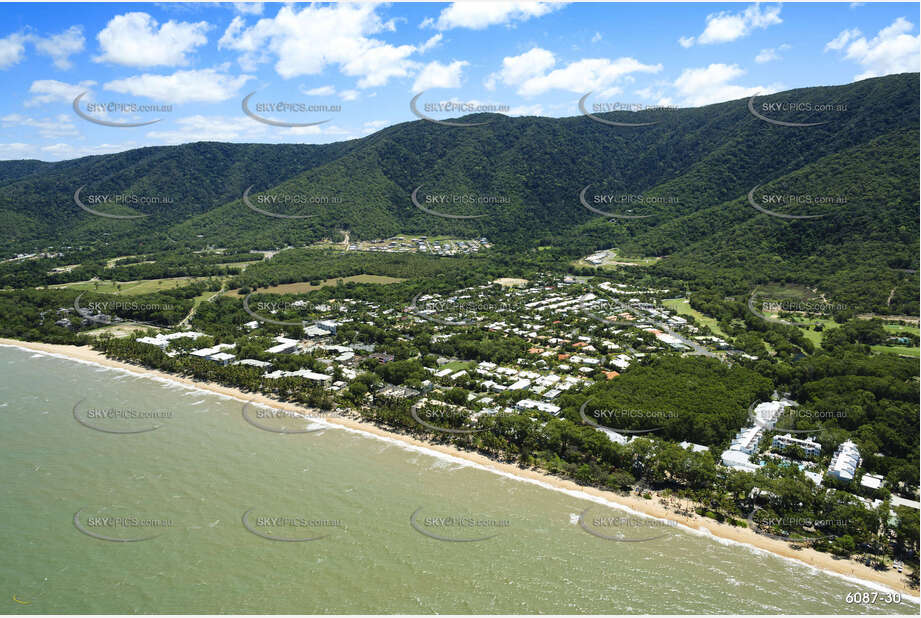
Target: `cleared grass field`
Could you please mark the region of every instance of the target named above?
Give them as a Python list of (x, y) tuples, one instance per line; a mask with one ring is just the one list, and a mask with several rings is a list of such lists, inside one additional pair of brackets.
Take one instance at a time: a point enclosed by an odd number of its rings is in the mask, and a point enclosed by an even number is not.
[(716, 319), (705, 315), (690, 307), (688, 299), (669, 299), (663, 301), (663, 305), (681, 315), (685, 315), (694, 317), (698, 324), (708, 326), (715, 335), (726, 338), (727, 336), (719, 327)]
[(108, 294), (138, 295), (177, 288), (189, 285), (197, 281), (203, 281), (208, 278), (194, 277), (180, 277), (176, 278), (157, 279), (125, 282), (98, 281), (86, 281), (50, 286), (55, 289), (66, 289), (92, 291)]
[(872, 351), (878, 353), (891, 353), (915, 357), (921, 357), (921, 348), (898, 346), (893, 346), (875, 345), (870, 347)]
[(439, 365), (439, 369), (450, 369), (455, 372), (462, 370), (473, 370), (476, 366), (476, 362), (464, 361), (457, 360), (459, 361), (452, 361), (440, 366)]
[[(372, 284), (390, 284), (405, 281), (404, 279), (386, 276), (361, 274), (347, 277), (326, 279), (317, 285), (313, 285), (309, 282), (302, 282), (285, 284), (259, 289), (259, 293), (282, 294), (297, 294), (304, 293), (319, 289), (323, 287), (336, 286), (338, 281)], [(238, 289), (231, 291), (239, 295)]]

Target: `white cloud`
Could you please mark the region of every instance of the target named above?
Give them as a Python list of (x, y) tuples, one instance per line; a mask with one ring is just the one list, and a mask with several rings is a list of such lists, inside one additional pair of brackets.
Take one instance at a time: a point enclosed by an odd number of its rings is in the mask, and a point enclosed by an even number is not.
[(420, 26), (427, 26), (432, 25), (439, 30), (446, 30), (456, 28), (465, 28), (477, 30), (500, 24), (510, 24), (517, 21), (525, 21), (533, 17), (540, 17), (563, 7), (567, 3), (561, 2), (454, 2), (446, 8), (442, 10), (437, 20), (427, 19)]
[(69, 136), (80, 135), (74, 124), (72, 115), (62, 114), (52, 117), (41, 119), (14, 113), (4, 116), (0, 119), (0, 123), (5, 128), (17, 126), (27, 127), (36, 129), (42, 138), (55, 138)]
[(37, 159), (47, 161), (67, 160), (85, 156), (116, 153), (139, 147), (139, 144), (133, 142), (117, 144), (77, 145), (70, 142), (42, 145), (19, 143), (0, 144), (0, 151), (21, 158)]
[(454, 61), (447, 65), (434, 61), (426, 65), (418, 74), (412, 88), (412, 92), (419, 92), (431, 88), (456, 88), (460, 87), (461, 83), (463, 67), (470, 64), (466, 61)]
[(234, 8), (238, 13), (250, 15), (260, 15), (263, 13), (264, 5), (262, 2), (234, 2), (233, 4)]
[(94, 61), (99, 62), (108, 62), (128, 66), (142, 67), (187, 65), (189, 61), (188, 54), (207, 42), (205, 34), (211, 27), (206, 21), (196, 23), (168, 21), (158, 28), (158, 22), (147, 13), (139, 12), (131, 12), (113, 17), (97, 36), (102, 52)]
[(25, 48), (24, 43), (25, 38), (20, 34), (13, 33), (4, 38), (0, 38), (0, 69), (5, 69), (16, 64), (21, 61), (24, 57)]
[(368, 121), (363, 124), (362, 132), (366, 134), (373, 133), (389, 125), (391, 122), (384, 120), (376, 120), (374, 121)]
[(42, 37), (35, 35), (28, 35), (28, 39), (35, 47), (38, 52), (51, 57), (55, 66), (60, 69), (69, 69), (72, 65), (69, 59), (71, 55), (83, 52), (85, 42), (82, 26), (75, 25), (58, 34)]
[(194, 115), (176, 119), (177, 129), (153, 129), (146, 134), (147, 138), (155, 139), (167, 144), (176, 144), (200, 141), (265, 141), (269, 139), (277, 140), (279, 136), (288, 137), (295, 141), (300, 137), (307, 135), (314, 136), (335, 136), (337, 140), (350, 133), (336, 126), (326, 125), (287, 128), (282, 130), (274, 128), (250, 119), (241, 120), (239, 116), (214, 116)]
[(601, 41), (603, 37), (602, 36), (600, 32), (596, 32), (591, 39), (591, 42), (594, 43)]
[(745, 74), (744, 70), (737, 65), (711, 64), (704, 68), (685, 69), (673, 84), (687, 105), (698, 106), (752, 96), (759, 93), (769, 93), (776, 90), (776, 86), (757, 86), (747, 87), (728, 83)]
[(853, 79), (858, 80), (898, 73), (919, 71), (919, 51), (921, 51), (921, 35), (911, 35), (915, 25), (900, 16), (893, 23), (879, 31), (877, 35), (868, 41), (857, 29), (843, 31), (825, 46), (825, 50), (840, 50), (846, 47), (844, 57), (857, 63), (865, 70)]
[(529, 79), (544, 73), (555, 65), (556, 61), (554, 56), (550, 51), (536, 47), (518, 56), (504, 57), (502, 68), (498, 72), (491, 75), (487, 78), (485, 85), (490, 90), (494, 89), (496, 82), (500, 81), (506, 84), (514, 85), (523, 83)]
[(309, 89), (303, 87), (299, 88), (302, 93), (308, 96), (325, 96), (323, 97), (338, 95), (343, 101), (349, 101), (356, 100), (360, 94), (359, 91), (350, 89), (347, 90), (337, 91), (334, 86), (329, 85), (325, 86)]
[(24, 102), (25, 106), (29, 107), (52, 102), (66, 102), (70, 103), (80, 94), (89, 90), (92, 86), (97, 85), (95, 81), (89, 80), (83, 81), (77, 84), (71, 84), (55, 80), (35, 80), (30, 86), (29, 91), (33, 96)]
[(782, 23), (780, 16), (781, 7), (779, 4), (766, 7), (762, 10), (760, 3), (748, 6), (742, 13), (732, 13), (728, 11), (711, 14), (706, 17), (706, 25), (704, 31), (697, 37), (681, 37), (678, 42), (685, 48), (691, 47), (694, 43), (701, 44), (712, 44), (730, 42), (746, 36), (756, 29), (763, 29), (769, 26)]
[(583, 93), (589, 91), (602, 91), (613, 92), (618, 88), (617, 82), (627, 80), (632, 72), (655, 73), (662, 69), (662, 65), (645, 65), (633, 58), (625, 57), (612, 60), (607, 58), (585, 59), (573, 62), (562, 68), (550, 70), (557, 64), (553, 53), (540, 48), (535, 48), (519, 56), (503, 58), (503, 68), (487, 78), (486, 87), (492, 89), (499, 82), (517, 89), (517, 94), (528, 97), (539, 95), (552, 90), (563, 90), (576, 93)]
[(440, 43), (443, 38), (443, 34), (439, 33), (434, 35), (419, 47), (418, 52), (423, 53), (435, 47)]
[(221, 102), (236, 96), (240, 88), (253, 77), (245, 74), (234, 76), (224, 72), (227, 65), (218, 68), (178, 71), (170, 75), (143, 74), (108, 82), (104, 85), (104, 89), (170, 103), (201, 102)]
[(301, 88), (301, 92), (306, 95), (311, 96), (330, 96), (335, 94), (337, 92), (333, 86), (326, 85), (328, 86), (317, 87), (319, 88), (307, 89)]
[(365, 88), (385, 85), (392, 78), (408, 77), (420, 68), (420, 64), (410, 59), (411, 54), (422, 52), (436, 43), (432, 39), (418, 46), (410, 45), (395, 46), (370, 36), (396, 27), (393, 21), (383, 22), (376, 12), (377, 6), (372, 4), (344, 3), (331, 6), (309, 5), (299, 10), (293, 6), (283, 6), (274, 18), (262, 18), (255, 25), (247, 27), (242, 17), (235, 17), (219, 41), (219, 48), (241, 52), (240, 65), (248, 70), (275, 57), (275, 71), (284, 78), (321, 74), (328, 65), (336, 65), (343, 74), (358, 78), (358, 87)]
[(213, 116), (195, 115), (180, 118), (175, 121), (179, 128), (171, 129), (152, 129), (145, 135), (149, 138), (156, 139), (168, 144), (175, 144), (199, 141), (235, 141), (243, 139), (261, 140), (266, 138), (269, 132), (269, 127), (254, 120), (243, 120), (236, 116)]
[(859, 29), (855, 28), (853, 29), (847, 29), (840, 32), (833, 40), (828, 42), (825, 46), (824, 51), (835, 50), (842, 50), (846, 44), (853, 39), (860, 37), (862, 33)]
[(755, 58), (755, 62), (761, 64), (781, 59), (780, 52), (789, 49), (791, 45), (783, 44), (775, 48), (762, 49)]
[(510, 116), (544, 116), (544, 107), (540, 104), (533, 104), (531, 105), (524, 105), (512, 107), (505, 113)]

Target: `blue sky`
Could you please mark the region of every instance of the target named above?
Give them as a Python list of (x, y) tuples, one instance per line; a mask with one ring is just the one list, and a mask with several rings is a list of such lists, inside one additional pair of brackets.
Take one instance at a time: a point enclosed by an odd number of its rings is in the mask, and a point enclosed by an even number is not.
[[(148, 146), (201, 141), (325, 143), (365, 136), (386, 126), (416, 119), (409, 107), (410, 98), (423, 91), (418, 107), (446, 101), (504, 107), (510, 115), (577, 116), (579, 97), (592, 90), (590, 103), (695, 106), (797, 87), (842, 84), (869, 77), (919, 70), (918, 3), (560, 3), (516, 2), (292, 4), (260, 3), (117, 3), (91, 4), (0, 4), (0, 77), (5, 95), (0, 103), (0, 159), (58, 160)], [(328, 122), (304, 127), (276, 127), (245, 116), (240, 101), (253, 91), (249, 109), (263, 118), (295, 123)], [(73, 110), (73, 99), (85, 91), (80, 108), (93, 118), (116, 123), (160, 122), (138, 127), (108, 127), (80, 118)], [(266, 111), (266, 103), (328, 106), (326, 111)], [(164, 107), (140, 111), (105, 111), (109, 103)], [(102, 112), (87, 112), (86, 103), (105, 106)], [(423, 112), (440, 119), (464, 115)]]

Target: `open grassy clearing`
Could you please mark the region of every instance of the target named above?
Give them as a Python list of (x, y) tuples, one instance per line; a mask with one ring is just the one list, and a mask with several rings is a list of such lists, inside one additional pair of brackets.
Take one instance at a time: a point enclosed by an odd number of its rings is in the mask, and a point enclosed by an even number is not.
[(123, 282), (101, 281), (84, 281), (50, 286), (56, 289), (67, 289), (98, 292), (106, 294), (141, 295), (186, 286), (198, 281), (206, 281), (208, 277), (178, 277), (174, 278), (157, 279)]
[[(326, 279), (315, 285), (309, 282), (301, 282), (278, 285), (259, 289), (259, 293), (278, 294), (300, 294), (305, 293), (319, 289), (323, 287), (336, 286), (340, 280), (344, 283), (355, 282), (353, 283), (375, 284), (379, 284), (383, 285), (402, 282), (404, 279), (386, 276), (362, 274), (346, 277)], [(239, 295), (239, 290), (231, 290), (232, 293)]]
[(694, 309), (690, 306), (688, 299), (669, 299), (663, 301), (663, 305), (679, 314), (694, 317), (698, 324), (709, 327), (714, 334), (723, 338), (728, 336), (720, 329), (716, 319), (705, 315)]

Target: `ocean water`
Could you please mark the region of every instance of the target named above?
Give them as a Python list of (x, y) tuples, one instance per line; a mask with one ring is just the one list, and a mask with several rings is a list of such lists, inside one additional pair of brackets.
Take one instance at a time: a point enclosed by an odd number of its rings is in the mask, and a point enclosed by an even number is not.
[[(242, 402), (151, 378), (0, 345), (0, 548), (0, 614), (76, 613), (718, 613), (918, 613), (916, 602), (891, 603), (886, 593), (749, 548), (721, 542), (573, 495), (491, 473), (449, 458), (357, 432), (271, 418), (255, 407), (247, 415), (263, 427), (320, 430), (285, 434), (262, 430), (243, 418)], [(847, 594), (868, 592), (868, 602), (848, 603)]]

